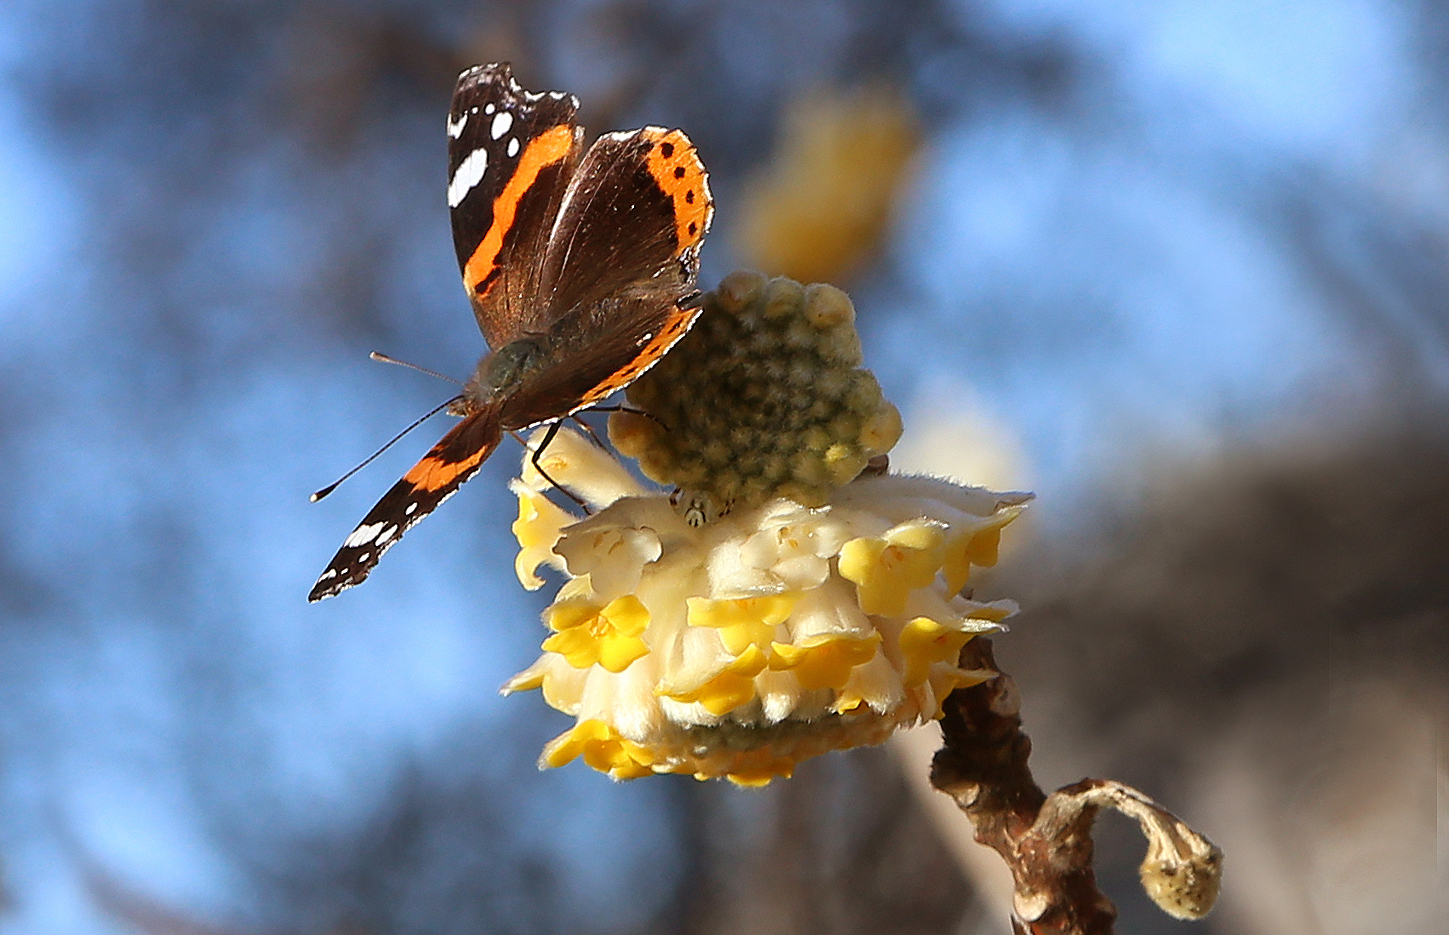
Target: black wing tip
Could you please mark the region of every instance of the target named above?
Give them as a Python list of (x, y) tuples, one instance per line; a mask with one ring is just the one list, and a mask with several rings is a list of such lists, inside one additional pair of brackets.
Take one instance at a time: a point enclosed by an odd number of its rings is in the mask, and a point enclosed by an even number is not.
[(309, 593), (308, 598), (308, 603), (316, 603), (327, 598), (335, 596), (345, 590), (359, 583), (366, 578), (366, 573), (357, 577), (339, 572), (329, 567), (317, 581)]
[(528, 107), (551, 106), (562, 106), (566, 109), (562, 118), (570, 121), (581, 105), (576, 95), (560, 90), (534, 92), (523, 88), (512, 73), (511, 63), (504, 61), (471, 66), (460, 73), (455, 83), (451, 112), (455, 117), (464, 99), (471, 99), (474, 89), (484, 86), (502, 85), (507, 94)]
[(496, 76), (504, 80), (512, 80), (511, 63), (506, 61), (477, 64), (464, 69), (459, 73), (456, 84), (460, 86), (467, 82), (486, 76)]
[[(372, 538), (357, 545), (345, 544), (315, 583), (308, 597), (309, 604), (335, 595), (364, 581), (379, 563), (384, 553), (401, 538), (401, 534), (411, 524), (391, 523), (387, 541), (376, 543), (377, 531), (390, 527), (385, 521), (371, 525)], [(358, 530), (368, 529), (370, 524), (365, 521)], [(357, 536), (356, 529), (350, 538)]]

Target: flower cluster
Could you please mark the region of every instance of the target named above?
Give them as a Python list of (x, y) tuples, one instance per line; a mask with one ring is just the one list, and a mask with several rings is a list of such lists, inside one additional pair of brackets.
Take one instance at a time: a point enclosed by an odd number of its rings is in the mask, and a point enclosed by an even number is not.
[[(841, 433), (820, 438), (817, 423), (800, 430), (810, 438), (782, 443), (792, 466), (845, 449), (855, 466), (848, 475), (802, 487), (797, 473), (780, 473), (777, 488), (744, 486), (727, 475), (702, 495), (670, 495), (635, 480), (612, 456), (574, 431), (561, 431), (541, 457), (545, 473), (594, 508), (586, 518), (564, 509), (545, 496), (551, 485), (529, 463), (512, 486), (519, 499), (517, 573), (527, 588), (542, 587), (537, 568), (547, 564), (568, 577), (543, 617), (550, 632), (538, 661), (505, 684), (504, 693), (540, 687), (548, 704), (576, 719), (574, 726), (545, 746), (542, 765), (559, 766), (581, 756), (589, 766), (621, 779), (671, 771), (753, 785), (790, 774), (796, 762), (822, 752), (880, 742), (896, 729), (939, 717), (947, 693), (995, 675), (958, 667), (961, 649), (974, 635), (994, 631), (1016, 608), (1011, 601), (979, 602), (961, 594), (974, 568), (994, 564), (1001, 530), (1023, 510), (1030, 494), (1001, 494), (930, 478), (860, 472), (873, 446), (861, 443), (863, 428), (888, 409), (877, 389), (843, 408), (833, 402), (820, 410)], [(674, 407), (675, 422), (656, 416), (674, 442), (663, 463), (683, 464), (691, 432), (689, 414)], [(859, 357), (847, 354), (814, 366), (826, 387), (862, 385), (849, 374)], [(782, 289), (757, 284), (738, 305), (762, 307)], [(839, 345), (838, 316), (817, 332)], [(713, 298), (705, 314), (734, 314)], [(622, 449), (640, 452), (639, 432)], [(731, 417), (712, 405), (713, 419)], [(654, 420), (636, 416), (631, 428)], [(720, 496), (721, 483), (736, 496)]]
[(853, 306), (845, 292), (825, 284), (804, 286), (785, 278), (768, 279), (755, 272), (741, 271), (729, 275), (706, 298), (697, 324), (656, 367), (643, 375), (628, 390), (629, 403), (645, 414), (619, 412), (610, 418), (610, 436), (621, 453), (637, 459), (644, 474), (658, 483), (680, 487), (703, 516), (758, 504), (783, 496), (806, 506), (822, 506), (836, 488), (856, 478), (872, 459), (892, 449), (902, 432), (900, 412), (884, 398), (873, 373), (860, 367), (862, 355)]

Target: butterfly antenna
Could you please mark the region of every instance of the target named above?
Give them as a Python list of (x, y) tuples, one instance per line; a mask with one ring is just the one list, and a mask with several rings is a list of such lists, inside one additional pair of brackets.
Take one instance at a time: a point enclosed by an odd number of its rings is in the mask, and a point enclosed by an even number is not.
[(372, 351), (369, 356), (372, 360), (380, 362), (402, 366), (455, 384), (462, 385), (462, 383), (454, 378), (414, 364), (396, 359), (377, 351)]
[[(335, 482), (311, 494), (310, 501), (315, 502), (319, 501), (330, 494), (342, 483), (370, 463), (407, 434), (428, 419), (456, 401), (462, 397), (455, 397), (442, 403), (403, 430), (366, 459), (347, 472)], [(396, 362), (389, 359), (387, 362)]]

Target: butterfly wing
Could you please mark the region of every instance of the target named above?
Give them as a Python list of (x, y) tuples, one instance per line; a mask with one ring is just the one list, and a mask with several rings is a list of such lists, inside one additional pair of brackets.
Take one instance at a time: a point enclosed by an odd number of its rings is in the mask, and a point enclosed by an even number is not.
[(491, 408), (472, 414), (455, 426), (409, 471), (378, 502), (348, 537), (315, 584), (307, 599), (313, 602), (332, 596), (363, 581), (387, 550), (411, 527), (434, 510), (476, 472), (501, 440), (498, 410)]
[(565, 92), (530, 93), (517, 84), (506, 62), (470, 68), (461, 74), (455, 87), (448, 122), (449, 181), (447, 195), (457, 257), (478, 325), (490, 347), (496, 349), (525, 333), (545, 331), (549, 320), (547, 304), (537, 301), (549, 234), (553, 228), (581, 150), (582, 129), (575, 125), (578, 100)]
[(690, 291), (698, 268), (698, 250), (712, 219), (713, 205), (706, 172), (692, 143), (682, 131), (648, 127), (635, 131), (604, 134), (589, 148), (569, 185), (548, 242), (543, 271), (543, 284), (558, 320), (605, 297), (649, 286), (683, 295)]
[(576, 99), (560, 92), (533, 94), (517, 86), (506, 63), (465, 70), (456, 86), (449, 118), (449, 203), (458, 260), (480, 329), (494, 350), (526, 334), (543, 337), (551, 360), (515, 389), (463, 419), (380, 500), (345, 541), (308, 596), (314, 602), (364, 581), (385, 551), (469, 479), (498, 445), (502, 431), (557, 419), (595, 403), (631, 382), (683, 336), (698, 315), (698, 297), (693, 287), (698, 268), (698, 250), (714, 212), (705, 169), (684, 133), (655, 127), (602, 136), (581, 159)]
[(682, 131), (650, 127), (600, 136), (583, 157), (565, 195), (549, 240), (542, 270), (542, 293), (548, 304), (550, 352), (561, 362), (540, 372), (506, 402), (502, 419), (506, 429), (552, 420), (594, 404), (633, 381), (685, 334), (698, 314), (694, 288), (700, 246), (712, 220), (713, 204), (706, 171), (692, 143)]

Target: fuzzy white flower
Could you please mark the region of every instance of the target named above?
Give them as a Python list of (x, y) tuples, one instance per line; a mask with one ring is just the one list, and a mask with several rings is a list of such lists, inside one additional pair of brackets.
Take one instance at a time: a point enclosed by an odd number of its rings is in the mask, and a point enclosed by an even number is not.
[(544, 463), (550, 477), (582, 495), (596, 512), (584, 518), (561, 509), (542, 496), (548, 484), (533, 471), (512, 485), (520, 500), (518, 574), (525, 586), (535, 587), (537, 567), (545, 563), (570, 575), (544, 617), (552, 631), (539, 661), (504, 685), (504, 693), (540, 687), (548, 704), (576, 718), (575, 725), (546, 746), (541, 763), (556, 767), (577, 758), (619, 779), (672, 771), (757, 785), (790, 773), (797, 761), (829, 750), (881, 742), (895, 729), (938, 717), (945, 694), (995, 675), (956, 667), (961, 647), (977, 634), (995, 631), (1016, 608), (1011, 601), (975, 602), (958, 595), (973, 566), (992, 564), (1000, 529), (1020, 513), (1030, 494), (999, 494), (928, 478), (871, 476), (840, 486), (822, 505), (808, 508), (781, 497), (699, 523), (689, 508), (628, 478), (613, 457), (567, 429), (550, 444)]

